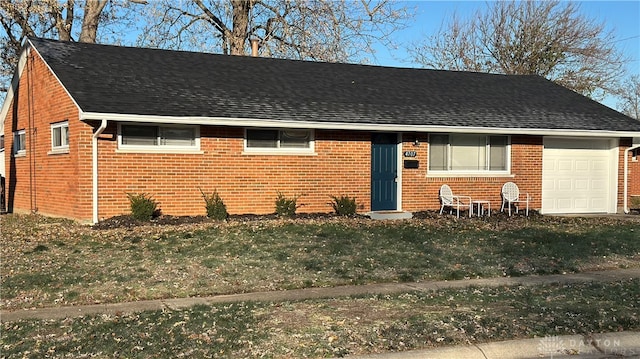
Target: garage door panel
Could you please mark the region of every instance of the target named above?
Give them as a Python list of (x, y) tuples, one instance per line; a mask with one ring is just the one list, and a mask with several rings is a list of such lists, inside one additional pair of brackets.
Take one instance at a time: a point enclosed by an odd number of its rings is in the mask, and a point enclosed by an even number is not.
[(609, 184), (608, 181), (595, 179), (591, 181), (590, 189), (594, 191), (603, 191), (603, 192), (607, 190)]
[(573, 206), (573, 201), (569, 198), (559, 198), (555, 203), (558, 209), (563, 210), (570, 210), (574, 205)]
[(603, 159), (605, 160), (599, 159), (594, 159), (591, 161), (592, 167), (592, 171), (594, 171), (598, 172), (602, 174), (606, 173), (608, 174), (610, 163), (608, 159)]
[(556, 181), (556, 187), (558, 190), (565, 191), (569, 191), (573, 189), (573, 183), (571, 180), (565, 179), (559, 179)]
[(573, 208), (574, 206), (575, 210), (583, 211), (587, 211), (589, 208), (589, 200), (585, 198), (576, 198), (573, 203)]
[(585, 191), (590, 189), (590, 181), (587, 179), (579, 179), (574, 181), (574, 189), (577, 191)]
[(590, 160), (575, 160), (575, 170), (581, 172), (589, 172), (590, 170)]
[(609, 140), (595, 139), (586, 140), (557, 138), (545, 138), (543, 154), (542, 209), (543, 213), (586, 213), (609, 212), (612, 194), (611, 177), (612, 172), (616, 167), (611, 154)]
[(570, 172), (573, 171), (573, 161), (571, 160), (558, 160), (557, 165), (557, 170), (560, 171), (566, 171)]

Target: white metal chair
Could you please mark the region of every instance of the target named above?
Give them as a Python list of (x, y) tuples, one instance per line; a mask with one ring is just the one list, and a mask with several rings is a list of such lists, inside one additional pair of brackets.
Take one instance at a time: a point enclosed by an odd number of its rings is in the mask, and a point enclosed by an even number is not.
[(444, 184), (440, 187), (439, 195), (441, 203), (441, 207), (440, 214), (442, 214), (445, 207), (450, 207), (450, 213), (452, 213), (454, 207), (456, 210), (458, 219), (460, 216), (460, 209), (468, 208), (469, 212), (469, 217), (471, 217), (471, 197), (467, 196), (461, 196), (453, 195), (451, 188), (448, 185)]
[(518, 212), (520, 202), (526, 204), (526, 216), (528, 216), (529, 210), (529, 204), (531, 197), (528, 193), (524, 193), (523, 199), (521, 198), (521, 194), (518, 187), (514, 182), (508, 182), (503, 185), (501, 193), (502, 193), (502, 203), (501, 212), (504, 211), (505, 203), (508, 207), (509, 217), (512, 213), (511, 210), (512, 204), (515, 208), (517, 214)]

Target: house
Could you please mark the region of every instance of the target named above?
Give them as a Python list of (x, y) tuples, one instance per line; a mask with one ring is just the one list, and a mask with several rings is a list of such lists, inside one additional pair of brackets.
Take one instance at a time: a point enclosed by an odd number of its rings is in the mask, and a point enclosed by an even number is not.
[(391, 210), (419, 211), (439, 208), (438, 188), (448, 183), (455, 192), (490, 201), (493, 208), (499, 208), (501, 184), (511, 180), (532, 196), (532, 207), (544, 213), (616, 213), (626, 206), (630, 195), (640, 193), (640, 167), (636, 160), (640, 122), (537, 76), (519, 76), (284, 60), (75, 43), (32, 38), (26, 41), (13, 81), (0, 113), (6, 144), (7, 205), (10, 212), (34, 212), (92, 222), (129, 212), (126, 193), (149, 193), (157, 200), (163, 213), (174, 215), (201, 215), (205, 213), (201, 192), (218, 191), (231, 214), (273, 213), (277, 191), (291, 197), (299, 195), (300, 212), (330, 212), (330, 195), (356, 197), (360, 212)]

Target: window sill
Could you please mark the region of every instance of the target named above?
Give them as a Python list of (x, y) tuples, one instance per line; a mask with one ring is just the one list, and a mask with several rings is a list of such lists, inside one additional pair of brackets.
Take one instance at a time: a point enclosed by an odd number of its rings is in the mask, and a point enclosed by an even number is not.
[(48, 152), (47, 154), (49, 155), (53, 155), (68, 154), (70, 153), (69, 148), (62, 148), (60, 149), (54, 149)]
[(115, 153), (127, 154), (131, 153), (146, 154), (204, 154), (204, 151), (197, 149), (164, 149), (160, 148), (156, 149), (133, 149), (127, 148), (125, 149), (115, 149)]
[(19, 153), (14, 153), (13, 156), (15, 158), (19, 158), (26, 157), (26, 152), (17, 152)]
[(242, 155), (248, 155), (271, 156), (317, 156), (317, 152), (305, 151), (280, 151), (258, 150), (252, 150), (248, 151), (246, 150), (242, 152)]
[(452, 178), (459, 177), (463, 178), (468, 177), (475, 177), (498, 178), (514, 178), (515, 176), (514, 174), (503, 172), (497, 172), (493, 173), (485, 172), (477, 172), (473, 173), (469, 172), (461, 173), (463, 172), (449, 172), (447, 173), (441, 172), (439, 173), (427, 173), (427, 178)]

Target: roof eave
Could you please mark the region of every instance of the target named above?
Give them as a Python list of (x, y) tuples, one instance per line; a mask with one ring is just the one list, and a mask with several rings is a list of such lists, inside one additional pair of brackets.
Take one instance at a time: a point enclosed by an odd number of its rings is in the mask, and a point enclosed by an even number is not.
[(466, 126), (445, 126), (423, 125), (357, 123), (333, 122), (303, 121), (244, 118), (214, 117), (166, 116), (121, 114), (90, 112), (82, 112), (79, 120), (104, 120), (120, 122), (160, 123), (224, 126), (274, 128), (302, 128), (334, 130), (374, 131), (391, 132), (442, 132), (465, 133), (478, 133), (508, 135), (572, 136), (587, 137), (640, 137), (640, 132), (626, 131), (583, 130), (567, 129), (547, 129), (513, 128), (476, 127)]

